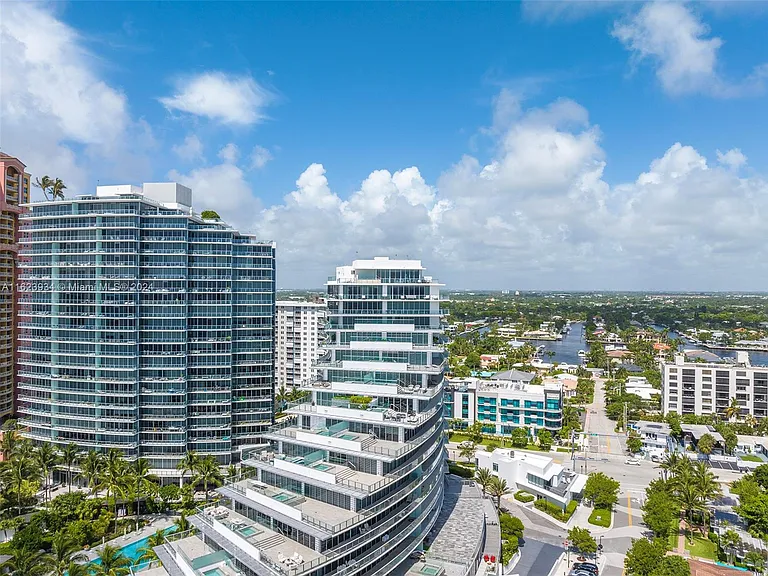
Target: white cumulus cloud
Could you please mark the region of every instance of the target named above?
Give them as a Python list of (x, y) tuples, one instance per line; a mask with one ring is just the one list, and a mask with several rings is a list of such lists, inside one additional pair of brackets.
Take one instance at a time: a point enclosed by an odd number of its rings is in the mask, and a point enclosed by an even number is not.
[(160, 102), (168, 109), (205, 117), (227, 125), (252, 125), (264, 120), (264, 110), (272, 100), (272, 94), (249, 76), (235, 76), (217, 72), (206, 72), (200, 74), (180, 77), (175, 80), (175, 93), (171, 96), (159, 98)]
[(663, 88), (668, 94), (679, 95), (694, 93), (706, 93), (719, 97), (732, 97), (752, 94), (762, 91), (764, 81), (768, 74), (768, 68), (763, 64), (759, 65), (749, 77), (736, 82), (728, 81), (719, 72), (718, 52), (723, 43), (723, 39), (712, 35), (709, 28), (691, 6), (678, 2), (650, 2), (642, 5), (641, 9), (631, 17), (614, 23), (613, 35), (630, 51), (635, 62), (650, 61), (655, 68), (657, 77)]
[(203, 145), (200, 139), (196, 135), (192, 134), (185, 137), (184, 141), (181, 144), (172, 146), (172, 152), (178, 156), (181, 160), (188, 161), (192, 161), (202, 159), (203, 155)]
[[(0, 144), (6, 152), (22, 159), (30, 171), (39, 175), (45, 173), (64, 179), (71, 194), (82, 191), (87, 182), (91, 162), (99, 162), (101, 175), (123, 176), (130, 172), (134, 178), (148, 172), (148, 163), (143, 150), (154, 145), (151, 129), (144, 123), (131, 120), (125, 95), (121, 90), (106, 83), (100, 76), (97, 59), (88, 52), (76, 31), (56, 18), (48, 6), (34, 3), (3, 3), (0, 21), (0, 53), (2, 57), (2, 79), (0, 87)], [(85, 147), (87, 154), (80, 154), (73, 144)]]
[(250, 156), (250, 168), (258, 170), (263, 168), (273, 159), (273, 155), (268, 149), (258, 145), (255, 145)]
[(218, 152), (218, 157), (225, 162), (231, 164), (237, 162), (239, 155), (239, 148), (233, 143), (228, 143)]

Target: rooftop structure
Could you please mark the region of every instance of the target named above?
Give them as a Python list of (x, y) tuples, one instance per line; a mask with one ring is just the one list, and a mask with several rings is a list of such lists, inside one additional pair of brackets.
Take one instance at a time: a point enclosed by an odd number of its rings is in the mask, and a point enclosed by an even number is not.
[[(377, 258), (338, 268), (337, 275), (328, 282), (327, 354), (315, 364), (319, 376), (301, 385), (306, 397), (285, 407), (285, 415), (262, 436), (269, 444), (254, 450), (243, 461), (243, 477), (218, 489), (229, 505), (208, 507), (190, 519), (205, 545), (214, 551), (226, 551), (235, 570), (250, 575), (348, 574), (387, 575), (398, 571), (410, 556), (417, 553), (438, 518), (444, 494), (443, 372), (446, 364), (441, 339), (440, 285), (423, 275), (422, 263)], [(167, 568), (191, 576), (195, 564), (166, 544)]]
[(219, 220), (205, 220), (192, 211), (191, 189), (174, 183), (155, 183), (142, 186), (99, 186), (95, 196), (31, 203), (23, 216), (19, 278), (25, 282), (19, 298), (18, 411), (28, 439), (61, 445), (73, 442), (83, 449), (121, 449), (128, 458), (146, 457), (155, 473), (163, 477), (179, 477), (176, 465), (187, 450), (214, 456), (222, 466), (239, 460), (243, 449), (260, 444), (260, 435), (271, 425), (273, 409), (273, 330), (275, 283), (275, 245), (241, 233)]

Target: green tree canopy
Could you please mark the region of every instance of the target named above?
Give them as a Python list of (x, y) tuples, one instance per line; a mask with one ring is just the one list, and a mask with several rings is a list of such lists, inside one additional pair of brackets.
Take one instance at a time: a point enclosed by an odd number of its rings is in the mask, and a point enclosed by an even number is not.
[(597, 544), (595, 539), (591, 534), (589, 530), (581, 527), (574, 527), (568, 531), (568, 537), (571, 547), (583, 554), (594, 554), (597, 550)]
[(633, 540), (632, 545), (627, 552), (624, 563), (626, 571), (629, 576), (651, 576), (660, 565), (661, 561), (665, 556), (666, 552), (663, 542), (659, 541), (651, 541), (643, 538), (641, 539)]
[(514, 447), (523, 448), (527, 447), (528, 441), (528, 434), (525, 428), (516, 428), (512, 431), (511, 438), (511, 442)]
[(651, 576), (690, 576), (691, 574), (690, 566), (687, 560), (679, 556), (665, 556), (660, 562), (656, 569), (651, 574)]
[(201, 217), (204, 219), (214, 219), (219, 220), (220, 218), (219, 214), (215, 211), (213, 210), (205, 210), (201, 213)]
[(672, 527), (672, 524), (677, 514), (674, 506), (670, 501), (670, 497), (669, 493), (661, 492), (655, 492), (648, 495), (643, 506), (643, 521), (648, 528), (652, 531), (656, 537), (663, 538), (667, 537)]
[(714, 448), (715, 442), (715, 438), (711, 434), (705, 433), (699, 440), (697, 444), (697, 448), (702, 454), (709, 455), (711, 454)]
[(601, 508), (609, 510), (618, 502), (618, 494), (620, 487), (620, 483), (612, 478), (601, 472), (590, 473), (584, 489), (584, 498), (592, 502), (596, 508)]
[(551, 431), (544, 429), (538, 431), (537, 435), (540, 447), (543, 450), (547, 450), (547, 451), (551, 448), (552, 444), (552, 436)]

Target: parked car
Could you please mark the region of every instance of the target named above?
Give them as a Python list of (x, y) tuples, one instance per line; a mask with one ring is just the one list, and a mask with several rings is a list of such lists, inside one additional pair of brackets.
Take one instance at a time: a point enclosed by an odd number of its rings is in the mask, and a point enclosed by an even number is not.
[(625, 464), (628, 465), (640, 466), (640, 460), (633, 458), (629, 458), (625, 460)]
[(573, 565), (573, 569), (577, 571), (585, 571), (593, 574), (594, 575), (598, 574), (599, 570), (596, 564), (592, 563), (588, 563), (577, 563)]

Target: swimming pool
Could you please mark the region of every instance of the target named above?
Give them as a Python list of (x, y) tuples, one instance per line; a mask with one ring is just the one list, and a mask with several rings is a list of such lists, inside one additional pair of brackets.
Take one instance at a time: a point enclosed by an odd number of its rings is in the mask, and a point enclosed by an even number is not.
[(325, 464), (319, 463), (321, 464), (316, 464), (313, 468), (319, 471), (325, 471), (329, 470), (333, 467), (331, 465)]
[(246, 537), (249, 537), (260, 533), (260, 531), (252, 526), (246, 526), (242, 528), (238, 530), (239, 531), (237, 532)]
[(278, 493), (273, 496), (273, 500), (274, 499), (279, 502), (286, 502), (292, 499), (294, 497), (293, 496), (286, 493)]
[(225, 574), (222, 570), (218, 568), (214, 568), (213, 570), (207, 571), (202, 574), (205, 576), (225, 576)]
[[(140, 549), (146, 546), (150, 538), (149, 536), (138, 541), (132, 543), (120, 548), (120, 552), (134, 563), (136, 562), (143, 552)], [(164, 530), (164, 534), (170, 534), (176, 530), (176, 526), (172, 526)], [(91, 562), (93, 564), (100, 564), (100, 560), (98, 558)]]

